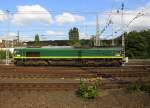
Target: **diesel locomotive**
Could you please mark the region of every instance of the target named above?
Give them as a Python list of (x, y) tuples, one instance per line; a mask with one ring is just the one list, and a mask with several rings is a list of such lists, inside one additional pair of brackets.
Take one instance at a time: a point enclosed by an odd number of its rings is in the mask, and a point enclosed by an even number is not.
[(53, 65), (64, 65), (83, 66), (120, 66), (123, 64), (124, 60), (122, 52), (122, 48), (118, 47), (111, 47), (107, 48), (15, 48), (14, 51), (14, 64), (17, 65), (21, 65), (28, 66), (30, 65), (35, 66), (40, 65), (44, 66)]

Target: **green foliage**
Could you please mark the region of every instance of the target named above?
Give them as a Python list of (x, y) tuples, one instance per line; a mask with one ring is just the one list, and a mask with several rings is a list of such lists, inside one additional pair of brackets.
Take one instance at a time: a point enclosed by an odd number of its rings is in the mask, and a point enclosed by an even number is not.
[(150, 85), (141, 85), (140, 89), (142, 90), (140, 91), (148, 92), (146, 93), (150, 94)]
[(85, 98), (92, 99), (94, 99), (98, 94), (96, 87), (97, 86), (88, 86), (87, 89), (86, 95), (87, 94)]
[(39, 35), (37, 33), (35, 36), (35, 41), (34, 39), (35, 46), (40, 46), (40, 42)]
[(137, 93), (143, 91), (150, 94), (150, 85), (143, 84), (138, 82), (136, 82), (134, 83), (130, 85), (129, 84), (128, 90), (133, 93)]
[[(0, 53), (0, 59), (6, 59), (6, 51), (1, 50)], [(12, 54), (9, 50), (9, 58), (12, 58)]]
[(135, 93), (140, 92), (141, 91), (140, 87), (141, 89), (141, 85), (140, 84), (136, 82), (137, 83), (134, 83), (130, 85), (129, 85), (128, 89), (130, 92)]
[(130, 32), (130, 33), (126, 35), (126, 56), (133, 58), (142, 58), (146, 56), (146, 45), (147, 45), (144, 39), (140, 34), (140, 33), (133, 31), (134, 32)]
[(81, 48), (81, 46), (80, 42), (77, 42), (73, 44), (73, 47), (77, 48)]
[(86, 95), (87, 85), (82, 81), (80, 81), (80, 86), (78, 91), (77, 92), (78, 95), (81, 96), (81, 97)]
[(0, 59), (5, 59), (6, 57), (6, 52), (4, 51), (0, 51)]
[(80, 82), (80, 86), (78, 92), (77, 90), (77, 95), (83, 98), (88, 99), (95, 99), (98, 95), (98, 86), (100, 85), (100, 81), (98, 80), (97, 79), (93, 85), (88, 85), (84, 83), (85, 82), (81, 80)]
[(90, 40), (88, 39), (81, 39), (80, 41), (81, 47), (85, 48), (89, 48), (94, 46), (94, 42), (91, 38)]
[(75, 27), (69, 30), (69, 43), (70, 45), (74, 45), (75, 43), (79, 41), (79, 33), (78, 28)]
[[(134, 31), (127, 33), (125, 33), (125, 44), (126, 56), (128, 56), (130, 58), (134, 59), (138, 58), (139, 59), (143, 59), (150, 58), (150, 30), (146, 30), (142, 31), (139, 32), (135, 31)], [(116, 39), (115, 39), (117, 46), (121, 46), (121, 36), (119, 37)]]

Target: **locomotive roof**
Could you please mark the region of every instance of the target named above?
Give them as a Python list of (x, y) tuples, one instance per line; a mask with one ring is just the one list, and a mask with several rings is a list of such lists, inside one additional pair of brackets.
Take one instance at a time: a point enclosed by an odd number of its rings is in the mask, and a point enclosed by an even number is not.
[(58, 48), (60, 47), (56, 48), (51, 47), (49, 48), (14, 48), (18, 50), (20, 49), (23, 50), (120, 50), (123, 48), (121, 47), (109, 47), (95, 48), (70, 48), (72, 47), (64, 48)]

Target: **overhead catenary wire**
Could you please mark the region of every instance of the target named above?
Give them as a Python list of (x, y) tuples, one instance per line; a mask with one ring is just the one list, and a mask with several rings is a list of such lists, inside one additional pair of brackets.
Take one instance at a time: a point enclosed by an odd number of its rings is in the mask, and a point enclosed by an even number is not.
[[(105, 15), (111, 15), (109, 14), (114, 15), (121, 15), (120, 11), (118, 14), (118, 12), (114, 10), (115, 11), (112, 11), (108, 12), (110, 11), (105, 12), (95, 11), (45, 11), (47, 12), (43, 11), (23, 11), (19, 12), (15, 11), (9, 11), (9, 14), (60, 14), (64, 13), (79, 14), (84, 14), (89, 15), (87, 14), (91, 15), (95, 14), (94, 15), (98, 14)], [(136, 12), (125, 11), (124, 14), (125, 15), (135, 15), (138, 13)], [(146, 15), (150, 16), (150, 12), (144, 12), (145, 16), (148, 16)], [(5, 12), (1, 12), (0, 15), (6, 15), (6, 13)]]

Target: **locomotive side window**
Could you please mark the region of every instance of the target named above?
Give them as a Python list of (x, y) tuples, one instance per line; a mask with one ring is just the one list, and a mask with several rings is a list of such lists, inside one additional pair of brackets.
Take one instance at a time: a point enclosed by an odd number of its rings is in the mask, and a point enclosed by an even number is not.
[(26, 57), (40, 57), (40, 52), (26, 52)]

